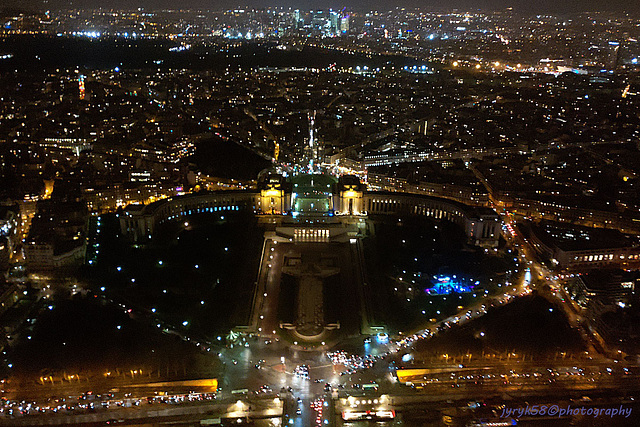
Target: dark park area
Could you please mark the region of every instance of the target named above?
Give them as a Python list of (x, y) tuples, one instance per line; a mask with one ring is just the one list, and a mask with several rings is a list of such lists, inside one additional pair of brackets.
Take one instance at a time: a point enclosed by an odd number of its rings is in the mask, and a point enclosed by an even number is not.
[(539, 295), (530, 295), (503, 306), (489, 307), (487, 314), (459, 326), (454, 325), (450, 329), (444, 328), (442, 332), (426, 342), (421, 342), (417, 347), (418, 353), (435, 355), (446, 354), (494, 354), (499, 355), (506, 352), (514, 352), (521, 357), (525, 354), (531, 357), (547, 358), (562, 357), (560, 353), (566, 353), (565, 358), (571, 355), (580, 357), (586, 349), (578, 331), (572, 329), (563, 311)]
[[(417, 217), (391, 218), (390, 217), (373, 218), (376, 234), (364, 240), (365, 259), (367, 270), (367, 279), (371, 286), (370, 296), (376, 321), (386, 324), (392, 331), (404, 331), (425, 326), (432, 319), (441, 320), (460, 311), (459, 307), (488, 300), (491, 296), (504, 291), (504, 287), (518, 278), (519, 273), (514, 253), (505, 249), (489, 250), (468, 245), (462, 228), (454, 223)], [(426, 291), (437, 283), (436, 277), (450, 277), (452, 281), (468, 288), (466, 292), (455, 290), (447, 294), (437, 294)]]
[(12, 392), (17, 388), (26, 395), (33, 394), (62, 392), (67, 388), (107, 388), (130, 384), (190, 378), (197, 378), (217, 372), (220, 367), (216, 358), (209, 354), (205, 354), (192, 344), (184, 341), (179, 335), (160, 330), (149, 322), (140, 321), (124, 310), (115, 307), (103, 298), (95, 296), (83, 297), (79, 294), (72, 298), (52, 303), (45, 307), (29, 335), (25, 334), (16, 344), (10, 357), (13, 364), (8, 390)]
[(104, 231), (101, 235), (101, 251), (96, 263), (87, 269), (86, 274), (95, 292), (100, 295), (105, 295), (143, 315), (152, 316), (173, 329), (203, 337), (213, 337), (227, 334), (232, 327), (246, 322), (249, 314), (262, 241), (262, 229), (258, 227), (255, 216), (241, 212), (226, 212), (222, 214), (208, 214), (194, 215), (186, 221), (163, 224), (155, 239), (144, 245), (134, 245), (118, 237), (117, 217), (104, 218)]

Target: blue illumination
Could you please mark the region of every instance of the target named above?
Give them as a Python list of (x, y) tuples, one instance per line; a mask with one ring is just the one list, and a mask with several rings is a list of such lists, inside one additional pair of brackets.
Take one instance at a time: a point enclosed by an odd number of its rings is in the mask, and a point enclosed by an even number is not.
[(376, 341), (380, 344), (386, 344), (389, 342), (389, 338), (388, 334), (384, 333), (378, 333), (376, 337)]
[[(447, 276), (434, 276), (435, 280), (434, 285), (430, 288), (425, 291), (431, 295), (447, 295), (453, 293), (468, 293), (473, 291), (474, 285), (465, 285), (461, 284), (458, 280), (454, 280), (456, 276), (451, 277)], [(478, 282), (474, 283), (478, 285)]]

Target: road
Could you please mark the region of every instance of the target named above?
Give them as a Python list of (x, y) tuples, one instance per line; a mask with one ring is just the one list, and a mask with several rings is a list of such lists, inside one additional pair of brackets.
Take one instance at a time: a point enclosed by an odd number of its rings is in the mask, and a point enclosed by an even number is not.
[[(596, 332), (587, 327), (587, 323), (584, 318), (580, 314), (580, 309), (571, 299), (566, 293), (563, 286), (558, 280), (555, 274), (548, 269), (539, 259), (536, 251), (526, 239), (519, 233), (512, 234), (507, 230), (503, 234), (506, 240), (519, 250), (520, 255), (531, 270), (533, 276), (545, 281), (539, 286), (534, 287), (539, 293), (553, 304), (561, 308), (569, 321), (571, 327), (579, 331), (592, 357), (617, 358), (617, 352), (606, 348), (603, 340), (598, 336)], [(509, 225), (515, 231), (515, 223), (509, 214), (503, 216), (504, 223)], [(544, 285), (548, 285), (549, 289), (548, 291)]]

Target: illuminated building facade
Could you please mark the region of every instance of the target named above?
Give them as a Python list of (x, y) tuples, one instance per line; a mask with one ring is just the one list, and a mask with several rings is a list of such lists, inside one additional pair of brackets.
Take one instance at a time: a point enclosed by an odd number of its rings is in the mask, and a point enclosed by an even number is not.
[(20, 241), (20, 236), (18, 233), (19, 223), (19, 207), (16, 205), (0, 205), (0, 268), (5, 269), (9, 267), (9, 263), (12, 257), (14, 248)]
[(551, 260), (553, 264), (562, 269), (573, 270), (585, 270), (607, 268), (637, 268), (640, 264), (640, 248), (622, 234), (616, 230), (604, 229), (596, 229), (549, 221), (542, 221), (536, 224), (532, 223), (526, 223), (518, 227), (525, 235), (537, 251)]
[(366, 187), (356, 176), (341, 176), (337, 184), (337, 189), (335, 192), (334, 209), (336, 214), (349, 215), (361, 215), (365, 213), (364, 192), (365, 194)]
[(458, 224), (463, 227), (470, 243), (477, 246), (493, 248), (497, 247), (500, 235), (501, 221), (496, 212), (489, 208), (468, 206), (452, 200), (428, 196), (390, 192), (371, 192), (366, 194), (364, 198), (367, 214), (392, 215), (419, 215), (441, 220), (448, 220)]
[[(157, 225), (169, 221), (179, 220), (193, 214), (248, 210), (258, 215), (271, 215), (282, 219), (295, 218), (299, 215), (319, 218), (336, 216), (348, 222), (350, 218), (363, 218), (369, 215), (418, 215), (440, 220), (446, 220), (459, 224), (465, 231), (471, 244), (490, 248), (497, 247), (500, 234), (501, 222), (496, 212), (488, 208), (469, 206), (451, 200), (428, 196), (402, 193), (366, 192), (365, 187), (356, 177), (343, 176), (339, 180), (324, 174), (301, 174), (287, 181), (282, 177), (270, 175), (259, 182), (259, 190), (231, 190), (195, 193), (165, 199), (146, 205), (131, 205), (119, 216), (122, 233), (135, 241), (151, 237)], [(313, 235), (321, 239), (326, 237)]]
[(279, 175), (270, 174), (259, 180), (260, 198), (258, 202), (258, 208), (261, 212), (271, 214), (281, 214), (289, 210), (289, 203), (286, 202), (290, 199), (285, 196), (285, 188), (287, 188), (287, 184), (283, 177)]
[(634, 340), (635, 338), (622, 321), (624, 310), (633, 306), (637, 299), (635, 290), (640, 284), (640, 275), (636, 272), (609, 269), (594, 271), (588, 274), (576, 275), (566, 286), (567, 294), (581, 307), (584, 316), (592, 326), (605, 341), (618, 344), (626, 340)]

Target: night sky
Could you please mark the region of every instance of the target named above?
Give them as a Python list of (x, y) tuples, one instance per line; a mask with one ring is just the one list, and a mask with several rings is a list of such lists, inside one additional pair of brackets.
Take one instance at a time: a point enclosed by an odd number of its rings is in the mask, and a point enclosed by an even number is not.
[(454, 9), (491, 11), (512, 7), (516, 11), (527, 13), (566, 13), (588, 11), (604, 11), (629, 12), (640, 15), (640, 1), (636, 0), (348, 0), (319, 2), (306, 0), (176, 0), (0, 0), (0, 7), (17, 8), (24, 8), (55, 9), (72, 7), (77, 8), (87, 7), (94, 8), (98, 7), (107, 8), (129, 8), (144, 7), (148, 9), (177, 8), (192, 8), (217, 10), (242, 6), (258, 7), (277, 6), (291, 7), (309, 10), (315, 8), (341, 8), (345, 6), (354, 9), (375, 9), (387, 10), (396, 7), (420, 7), (426, 10), (449, 10)]

